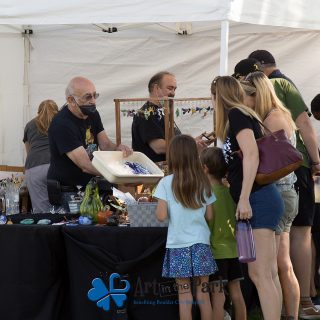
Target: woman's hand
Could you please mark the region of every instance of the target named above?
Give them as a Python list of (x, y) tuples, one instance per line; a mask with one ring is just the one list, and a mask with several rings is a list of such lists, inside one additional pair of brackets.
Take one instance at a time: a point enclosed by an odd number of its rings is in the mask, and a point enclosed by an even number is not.
[(237, 206), (236, 213), (236, 218), (237, 220), (241, 219), (241, 220), (245, 219), (249, 219), (252, 218), (252, 210), (248, 199), (240, 199)]

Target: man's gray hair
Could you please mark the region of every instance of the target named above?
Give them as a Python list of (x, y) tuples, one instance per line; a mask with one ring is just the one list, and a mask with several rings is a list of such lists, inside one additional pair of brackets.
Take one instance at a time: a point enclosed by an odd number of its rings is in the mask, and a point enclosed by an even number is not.
[(68, 85), (65, 90), (65, 92), (66, 100), (70, 95), (71, 97), (74, 93), (72, 82), (70, 81)]

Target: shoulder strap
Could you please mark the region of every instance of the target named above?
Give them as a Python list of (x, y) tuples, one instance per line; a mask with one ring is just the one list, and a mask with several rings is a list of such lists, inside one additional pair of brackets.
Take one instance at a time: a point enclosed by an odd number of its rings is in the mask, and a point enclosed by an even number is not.
[(263, 127), (264, 131), (268, 133), (269, 134), (273, 134), (271, 130), (270, 132), (270, 129), (267, 128), (260, 119), (256, 118), (255, 119), (257, 120), (261, 127)]
[(278, 109), (274, 108), (272, 108), (267, 114), (264, 118), (264, 120), (268, 118), (271, 113), (275, 111), (278, 111)]

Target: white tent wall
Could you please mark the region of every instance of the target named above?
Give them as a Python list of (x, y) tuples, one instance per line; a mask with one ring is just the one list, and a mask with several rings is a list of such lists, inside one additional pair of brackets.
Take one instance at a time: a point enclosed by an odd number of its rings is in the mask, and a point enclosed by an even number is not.
[[(215, 27), (210, 30), (182, 36), (162, 28), (146, 27), (107, 34), (90, 25), (81, 26), (58, 26), (34, 27), (34, 34), (30, 36), (30, 64), (25, 65), (30, 69), (29, 84), (29, 95), (23, 99), (23, 62), (24, 58), (23, 37), (19, 35), (2, 35), (1, 48), (2, 58), (0, 62), (2, 67), (0, 97), (0, 163), (12, 165), (24, 165), (24, 148), (22, 143), (23, 127), (36, 114), (39, 103), (46, 98), (54, 99), (61, 107), (65, 101), (64, 90), (69, 80), (74, 76), (81, 75), (88, 77), (94, 82), (101, 97), (98, 101), (98, 107), (106, 130), (111, 139), (115, 140), (114, 98), (147, 97), (147, 84), (151, 76), (159, 70), (168, 70), (176, 74), (178, 82), (176, 97), (197, 97), (210, 96), (209, 86), (211, 81), (219, 72), (220, 29)], [(245, 25), (232, 25), (230, 29), (229, 50), (229, 73), (232, 73), (234, 65), (255, 49), (268, 49), (273, 53), (281, 69), (296, 82), (308, 105), (315, 94), (320, 92), (320, 78), (317, 58), (320, 54), (320, 31), (296, 31), (292, 29), (280, 29), (276, 32), (268, 27)], [(204, 119), (200, 113), (178, 116), (177, 122), (184, 132), (195, 135), (205, 130), (210, 131), (212, 127), (212, 117), (209, 113)], [(133, 118), (122, 116), (123, 141), (131, 145), (130, 125)], [(123, 107), (137, 109), (138, 105), (132, 104)]]
[(24, 88), (23, 84), (24, 70), (24, 42), (21, 34), (9, 33), (4, 32), (0, 34), (0, 120), (0, 164), (15, 165), (23, 165), (23, 154), (22, 143), (25, 107), (24, 104)]
[[(73, 31), (63, 35), (51, 33), (32, 36), (32, 42), (30, 73), (30, 100), (33, 112), (35, 114), (37, 106), (43, 99), (51, 98), (57, 101), (60, 106), (64, 103), (64, 90), (69, 80), (76, 75), (83, 75), (92, 80), (101, 96), (98, 101), (98, 108), (107, 132), (112, 140), (115, 140), (114, 98), (125, 98), (148, 97), (147, 84), (152, 75), (161, 70), (168, 70), (176, 74), (178, 82), (177, 97), (192, 97), (211, 96), (208, 85), (213, 74), (218, 74), (219, 37), (180, 36), (172, 33), (147, 31), (141, 30), (108, 35), (101, 32), (91, 33), (78, 33)], [(204, 120), (199, 113), (192, 116), (188, 115), (178, 117), (177, 122), (184, 132), (201, 133), (203, 129), (212, 130), (212, 116), (208, 115)], [(123, 141), (131, 146), (131, 137), (130, 130), (132, 118), (121, 117)], [(139, 108), (138, 104), (128, 104), (126, 108)]]
[[(31, 117), (35, 116), (38, 105), (42, 100), (50, 98), (56, 101), (61, 106), (65, 102), (64, 93), (65, 87), (71, 78), (78, 75), (86, 76), (92, 80), (101, 96), (98, 101), (98, 107), (107, 132), (114, 141), (115, 135), (114, 106), (113, 98), (147, 97), (147, 84), (151, 76), (159, 70), (168, 70), (176, 74), (178, 82), (176, 97), (195, 97), (210, 96), (209, 86), (213, 77), (219, 73), (219, 65), (220, 35), (214, 31), (201, 32), (186, 36), (151, 30), (129, 30), (113, 34), (107, 34), (82, 27), (78, 29), (61, 29), (35, 32), (31, 37), (30, 94)], [(314, 95), (319, 92), (320, 77), (317, 68), (320, 51), (320, 33), (316, 31), (292, 32), (277, 32), (231, 34), (229, 44), (229, 73), (232, 73), (234, 65), (255, 49), (261, 48), (270, 50), (274, 55), (281, 69), (295, 81), (308, 104)], [(197, 134), (212, 127), (212, 116), (202, 120), (200, 113), (193, 116), (181, 116), (176, 120), (185, 132)], [(124, 142), (130, 144), (130, 120), (122, 116)], [(127, 105), (133, 108), (137, 105)]]
[[(167, 0), (121, 0), (117, 1), (105, 0), (58, 0), (54, 1), (32, 0), (2, 0), (0, 6), (0, 25), (20, 25), (24, 28), (32, 28), (35, 34), (31, 35), (30, 64), (25, 65), (27, 71), (30, 67), (30, 83), (23, 84), (23, 71), (24, 51), (21, 34), (15, 40), (2, 34), (1, 49), (1, 64), (4, 71), (0, 76), (0, 163), (19, 165), (24, 163), (23, 146), (21, 142), (23, 125), (36, 114), (37, 107), (42, 100), (49, 98), (56, 100), (61, 106), (64, 101), (63, 93), (67, 83), (73, 76), (82, 75), (92, 79), (103, 96), (97, 103), (107, 132), (114, 140), (114, 119), (113, 98), (147, 96), (146, 86), (151, 75), (160, 70), (166, 69), (176, 74), (178, 81), (177, 97), (208, 96), (210, 80), (219, 73), (220, 21), (230, 20), (230, 36), (228, 62), (230, 74), (236, 63), (257, 48), (270, 50), (275, 56), (280, 68), (296, 82), (308, 104), (312, 98), (318, 91), (319, 76), (317, 72), (318, 58), (320, 51), (319, 32), (313, 31), (289, 30), (284, 28), (301, 28), (320, 31), (320, 8), (318, 0), (260, 0), (179, 0), (175, 1)], [(195, 134), (213, 125), (209, 117), (202, 119), (200, 114), (193, 117), (180, 117), (183, 129)], [(91, 24), (105, 24), (107, 28), (124, 24), (138, 24), (139, 29), (125, 31), (120, 25), (119, 32), (112, 34), (104, 34)], [(130, 143), (128, 119), (124, 122), (126, 142)], [(188, 30), (189, 36), (178, 36), (175, 31)], [(272, 25), (278, 28), (269, 28), (264, 25)], [(154, 24), (147, 27), (143, 24)], [(165, 26), (159, 28), (160, 23)]]

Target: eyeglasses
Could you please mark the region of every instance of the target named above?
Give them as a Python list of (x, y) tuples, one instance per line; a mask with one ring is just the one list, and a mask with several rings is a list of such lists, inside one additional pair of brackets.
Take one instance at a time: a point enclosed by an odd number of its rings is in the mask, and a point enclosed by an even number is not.
[(86, 94), (83, 96), (78, 99), (81, 99), (83, 101), (88, 102), (92, 100), (92, 99), (96, 99), (98, 98), (100, 94), (95, 92), (96, 93), (90, 94), (91, 93)]

